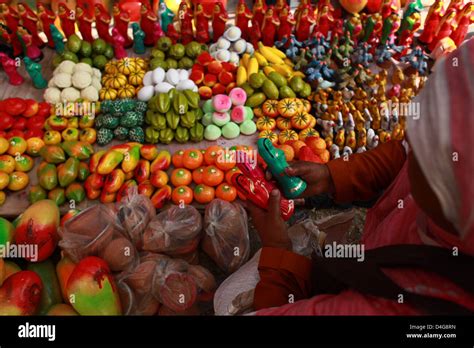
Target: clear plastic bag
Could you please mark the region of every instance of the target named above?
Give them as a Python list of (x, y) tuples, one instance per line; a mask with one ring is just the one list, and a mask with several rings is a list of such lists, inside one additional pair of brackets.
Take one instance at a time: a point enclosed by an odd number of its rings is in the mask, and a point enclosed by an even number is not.
[(152, 252), (161, 253), (176, 257), (177, 256), (190, 254), (197, 249), (200, 240), (202, 228), (202, 218), (200, 213), (192, 206), (187, 205), (183, 207), (173, 206), (155, 216), (150, 222), (144, 232), (143, 237), (143, 250)]
[(151, 201), (147, 196), (138, 194), (137, 187), (133, 186), (127, 191), (127, 195), (123, 197), (120, 202), (116, 203), (115, 208), (118, 224), (124, 228), (130, 239), (139, 250), (141, 248), (143, 233), (149, 223), (156, 215), (156, 210)]
[(82, 211), (77, 215), (66, 221), (64, 225), (60, 229), (60, 234), (61, 238), (59, 245), (64, 252), (76, 263), (88, 256), (96, 256), (100, 257), (106, 261), (112, 271), (117, 272), (123, 271), (135, 267), (138, 263), (138, 254), (134, 246), (127, 238), (123, 230), (117, 224), (112, 210), (106, 206), (101, 204), (96, 204)]
[(227, 201), (216, 199), (206, 206), (204, 221), (204, 234), (201, 245), (203, 250), (222, 270), (228, 274), (233, 273), (247, 261), (250, 253), (250, 245), (247, 221), (247, 214), (241, 205), (227, 202)]

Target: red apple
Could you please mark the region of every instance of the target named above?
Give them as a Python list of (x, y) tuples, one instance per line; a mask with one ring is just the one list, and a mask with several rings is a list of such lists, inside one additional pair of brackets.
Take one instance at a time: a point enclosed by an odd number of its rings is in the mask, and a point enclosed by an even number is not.
[(218, 76), (219, 82), (226, 86), (230, 84), (230, 83), (234, 81), (234, 77), (232, 73), (223, 70), (223, 71), (220, 72)]
[(210, 74), (206, 74), (204, 77), (204, 85), (210, 87), (214, 86), (216, 84), (217, 80), (217, 79), (216, 75)]
[(231, 63), (227, 62), (222, 62), (221, 64), (224, 70), (229, 72), (233, 72), (237, 70), (237, 66)]
[(224, 85), (220, 83), (216, 83), (212, 88), (212, 91), (213, 95), (222, 94), (224, 94), (226, 91), (226, 87)]
[(380, 12), (382, 4), (382, 0), (368, 0), (367, 3), (366, 8), (369, 13), (375, 13)]
[(34, 137), (43, 138), (44, 132), (40, 129), (29, 129), (24, 132), (25, 139), (28, 139)]
[(14, 124), (15, 120), (12, 116), (7, 113), (3, 111), (0, 111), (0, 130), (7, 130), (11, 128)]
[(206, 52), (202, 52), (197, 58), (197, 62), (202, 65), (205, 66), (206, 66), (211, 62), (215, 60), (213, 58), (208, 52), (204, 51)]
[(340, 3), (343, 8), (350, 13), (355, 14), (360, 12), (366, 5), (368, 0), (339, 0)]
[(20, 98), (9, 98), (4, 100), (4, 107), (6, 111), (7, 112), (11, 115), (16, 116), (20, 115), (24, 112), (26, 108), (26, 104), (24, 100)]
[(27, 121), (26, 118), (22, 117), (16, 117), (14, 123), (12, 127), (12, 129), (23, 130), (26, 128)]
[(199, 86), (198, 92), (201, 98), (204, 99), (210, 99), (212, 96), (212, 90), (210, 87), (206, 86), (201, 86), (200, 88)]
[(36, 115), (35, 116), (49, 117), (52, 113), (51, 108), (52, 110), (52, 105), (46, 102), (42, 102), (38, 104), (38, 111)]
[(217, 75), (223, 70), (223, 67), (221, 63), (217, 61), (212, 61), (207, 65), (207, 69), (209, 73)]
[(8, 139), (12, 138), (13, 137), (20, 137), (24, 138), (24, 132), (20, 130), (14, 129), (7, 132), (6, 137)]
[(29, 118), (27, 121), (26, 127), (29, 129), (39, 129), (41, 130), (44, 126), (44, 124), (46, 120), (46, 118), (42, 116), (35, 115), (35, 116)]
[(192, 70), (190, 74), (189, 79), (195, 82), (196, 85), (198, 85), (202, 83), (204, 79), (204, 72), (199, 70)]
[(195, 63), (192, 68), (192, 71), (200, 71), (205, 72), (205, 67), (202, 65), (198, 63)]
[(25, 117), (29, 117), (33, 116), (38, 112), (39, 108), (39, 103), (32, 99), (25, 99), (25, 101), (26, 107), (24, 113), (23, 111), (23, 116)]

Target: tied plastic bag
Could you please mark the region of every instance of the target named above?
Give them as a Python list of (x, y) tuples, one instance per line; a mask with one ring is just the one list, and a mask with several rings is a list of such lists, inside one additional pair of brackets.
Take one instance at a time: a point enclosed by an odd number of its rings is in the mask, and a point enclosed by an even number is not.
[(64, 226), (60, 228), (60, 233), (61, 239), (59, 243), (60, 248), (76, 263), (88, 256), (97, 256), (105, 260), (112, 271), (117, 272), (123, 271), (138, 264), (138, 254), (134, 246), (126, 236), (120, 226), (117, 225), (114, 215), (113, 210), (103, 204), (98, 204), (87, 208), (65, 222)]
[(206, 206), (204, 221), (204, 234), (201, 245), (203, 250), (222, 270), (228, 274), (232, 273), (242, 266), (248, 259), (250, 251), (250, 245), (247, 221), (247, 214), (241, 205), (227, 202), (227, 201), (216, 199)]
[(138, 249), (141, 249), (143, 233), (148, 224), (156, 215), (156, 210), (151, 201), (147, 196), (139, 194), (136, 186), (132, 186), (127, 191), (127, 193), (120, 202), (116, 203), (115, 210), (118, 224), (123, 227), (129, 238)]
[(202, 226), (202, 218), (200, 213), (192, 206), (187, 205), (183, 207), (173, 206), (155, 216), (150, 222), (144, 232), (143, 237), (143, 250), (153, 252), (166, 254), (170, 256), (176, 256), (189, 255), (196, 251), (201, 236)]

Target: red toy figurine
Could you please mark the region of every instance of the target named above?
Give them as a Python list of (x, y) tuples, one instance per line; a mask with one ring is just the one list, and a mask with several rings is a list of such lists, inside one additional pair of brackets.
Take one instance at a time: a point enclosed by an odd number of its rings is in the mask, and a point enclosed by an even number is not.
[(455, 31), (450, 36), (454, 42), (458, 47), (463, 41), (467, 34), (470, 24), (474, 22), (474, 4), (471, 2), (464, 6), (464, 7), (457, 16), (456, 21), (458, 25)]
[(273, 46), (274, 44), (277, 28), (280, 24), (279, 20), (274, 12), (273, 6), (269, 6), (265, 14), (263, 23), (262, 28), (262, 41), (264, 45), (269, 46)]
[(112, 30), (113, 44), (114, 51), (114, 55), (117, 60), (127, 57), (127, 54), (125, 48), (124, 49), (125, 40), (116, 27), (115, 26)]
[(277, 40), (280, 41), (285, 37), (290, 38), (291, 33), (292, 35), (293, 27), (296, 22), (291, 13), (288, 6), (284, 6), (279, 13), (280, 25), (278, 28), (277, 35)]
[(145, 38), (144, 42), (146, 46), (154, 46), (154, 24), (158, 19), (150, 6), (147, 2), (143, 2), (141, 6), (141, 17), (140, 26), (142, 30), (143, 30), (145, 34)]
[(127, 48), (133, 45), (133, 41), (129, 38), (128, 33), (128, 29), (130, 21), (130, 17), (129, 13), (125, 10), (121, 12), (121, 11), (118, 4), (114, 2), (113, 9), (114, 27), (116, 27), (118, 31), (124, 39), (125, 41), (125, 47)]
[(253, 18), (260, 28), (262, 28), (264, 18), (266, 11), (266, 5), (264, 1), (262, 0), (255, 0), (255, 2), (253, 8)]
[(54, 24), (54, 22), (56, 18), (55, 14), (45, 6), (42, 2), (38, 1), (37, 6), (38, 16), (41, 22), (42, 29), (48, 40), (48, 43), (47, 43), (50, 48), (54, 48), (54, 43), (52, 37), (50, 28), (50, 24)]
[(252, 13), (248, 7), (247, 6), (244, 0), (239, 0), (239, 2), (237, 6), (236, 15), (236, 26), (240, 28), (242, 33), (241, 37), (246, 40), (249, 40), (251, 35), (250, 36), (249, 22), (252, 18), (253, 17)]
[(111, 21), (111, 17), (108, 12), (102, 4), (98, 3), (94, 4), (95, 10), (95, 15), (96, 27), (99, 37), (112, 45), (113, 40), (110, 34), (109, 29)]
[(394, 0), (383, 0), (381, 9), (382, 15), (383, 20), (384, 20), (390, 16), (393, 13), (398, 11), (398, 7), (395, 3)]
[(58, 13), (60, 20), (61, 24), (61, 28), (64, 33), (65, 37), (68, 38), (72, 35), (75, 34), (75, 12), (68, 8), (66, 4), (64, 2), (60, 2), (58, 5)]
[(81, 5), (77, 5), (76, 10), (76, 18), (81, 35), (83, 40), (89, 42), (90, 44), (93, 40), (92, 31), (92, 23), (95, 19), (91, 18)]
[(23, 48), (20, 41), (19, 40), (17, 35), (16, 32), (12, 33), (9, 33), (7, 29), (2, 26), (0, 26), (0, 36), (3, 41), (8, 44), (12, 46), (13, 50), (13, 54), (15, 57), (20, 56), (23, 52)]
[(196, 30), (196, 41), (203, 44), (204, 43), (208, 43), (210, 38), (209, 35), (209, 21), (211, 17), (211, 16), (206, 14), (201, 3), (197, 3), (196, 8), (195, 14), (194, 15)]
[(309, 38), (311, 25), (312, 25), (316, 22), (313, 14), (309, 5), (308, 5), (302, 9), (298, 12), (298, 16), (296, 19), (296, 26), (295, 31), (296, 35), (296, 39), (301, 42), (306, 40)]
[(7, 56), (4, 52), (0, 52), (0, 61), (3, 67), (3, 68), (9, 79), (9, 83), (12, 85), (20, 85), (22, 84), (24, 80), (22, 76), (18, 73), (17, 68), (16, 61)]
[(443, 15), (443, 0), (436, 0), (434, 4), (430, 8), (428, 13), (424, 24), (424, 28), (422, 33), (418, 39), (422, 42), (428, 44), (433, 40), (435, 32), (440, 22)]
[(153, 45), (155, 45), (158, 39), (164, 36), (165, 36), (165, 34), (161, 27), (160, 22), (158, 21), (154, 23), (153, 30)]
[(12, 7), (8, 6), (7, 2), (5, 1), (1, 3), (0, 4), (0, 17), (4, 19), (6, 23), (7, 26), (12, 33), (16, 33), (17, 27), (18, 29), (19, 21), (20, 19), (18, 14)]
[(259, 25), (259, 23), (254, 19), (256, 18), (252, 18), (252, 23), (250, 41), (256, 50), (257, 48), (258, 50), (258, 42), (260, 41), (261, 37), (261, 31)]
[(212, 18), (213, 37), (213, 41), (216, 42), (218, 38), (220, 38), (223, 34), (226, 28), (226, 23), (228, 19), (228, 15), (227, 12), (220, 1), (219, 3), (219, 1), (215, 3)]
[(297, 19), (299, 15), (305, 8), (309, 6), (311, 13), (314, 13), (315, 12), (310, 2), (310, 0), (301, 0), (299, 4), (294, 13), (294, 18)]
[(43, 58), (43, 54), (41, 50), (35, 44), (33, 40), (33, 36), (23, 27), (22, 26), (18, 26), (17, 33), (16, 33), (21, 40), (23, 47), (23, 49), (24, 55), (34, 61), (39, 61)]
[(180, 5), (181, 9), (179, 11), (180, 28), (181, 36), (181, 43), (186, 44), (194, 40), (193, 27), (193, 22), (192, 24), (193, 16), (192, 11), (184, 0)]
[(31, 35), (33, 39), (34, 44), (41, 48), (45, 45), (44, 41), (39, 37), (38, 32), (38, 17), (27, 4), (23, 3), (19, 3), (17, 6), (18, 13), (21, 19), (22, 26), (28, 30)]
[(176, 29), (173, 23), (170, 23), (167, 28), (167, 37), (171, 38), (173, 44), (176, 44), (178, 41), (180, 37), (180, 35)]
[(314, 27), (312, 35), (314, 36), (318, 33), (319, 33), (325, 37), (327, 37), (329, 32), (330, 31), (331, 31), (333, 25), (334, 19), (332, 15), (328, 6), (324, 6), (321, 11), (317, 25)]
[(282, 10), (285, 8), (289, 9), (290, 8), (286, 0), (276, 0), (276, 3), (274, 7), (274, 11), (277, 16), (280, 16)]
[(429, 50), (433, 51), (439, 41), (451, 35), (456, 26), (455, 17), (456, 19), (456, 10), (452, 9), (444, 15), (435, 33), (435, 37), (432, 41), (428, 46)]

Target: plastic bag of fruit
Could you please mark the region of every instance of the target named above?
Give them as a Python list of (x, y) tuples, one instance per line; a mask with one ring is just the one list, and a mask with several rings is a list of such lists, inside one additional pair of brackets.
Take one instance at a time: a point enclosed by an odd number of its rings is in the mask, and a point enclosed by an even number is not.
[(150, 221), (156, 216), (156, 210), (151, 201), (147, 196), (139, 194), (136, 186), (132, 186), (127, 192), (120, 202), (116, 203), (115, 208), (117, 223), (123, 227), (129, 238), (138, 249), (141, 249), (142, 238), (145, 230)]
[(143, 236), (143, 250), (153, 252), (166, 254), (170, 256), (187, 256), (193, 254), (197, 249), (201, 235), (202, 227), (202, 218), (197, 209), (189, 205), (183, 207), (177, 206), (173, 206), (166, 210), (161, 212), (152, 219), (145, 230)]
[(232, 273), (242, 266), (248, 259), (250, 251), (250, 245), (247, 221), (247, 214), (241, 205), (232, 203), (218, 199), (214, 199), (211, 203), (207, 205), (204, 218), (204, 234), (201, 245), (204, 252), (224, 271), (228, 274)]
[(107, 206), (102, 204), (97, 204), (86, 209), (66, 221), (59, 231), (61, 239), (59, 245), (66, 255), (68, 255), (74, 262), (78, 262), (82, 259), (88, 256), (97, 256), (105, 260), (112, 271), (117, 272), (123, 271), (133, 267), (138, 263), (139, 259), (137, 251), (122, 229), (116, 222), (114, 211)]

